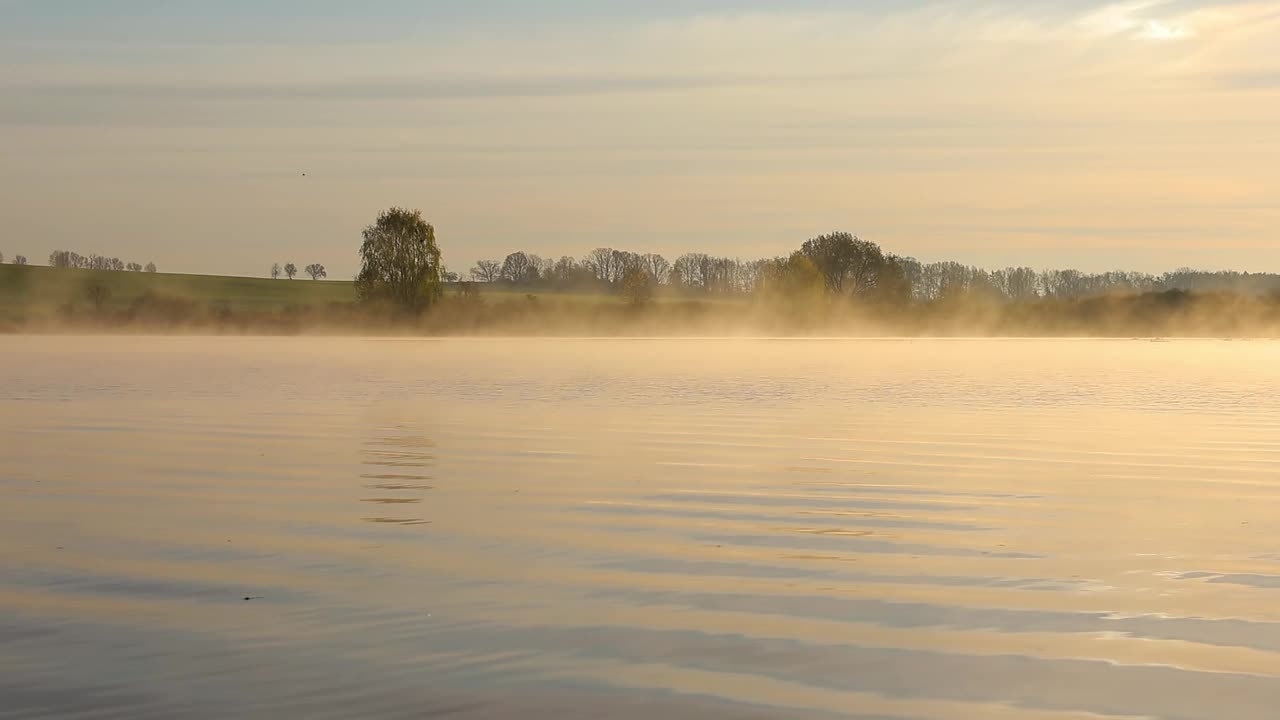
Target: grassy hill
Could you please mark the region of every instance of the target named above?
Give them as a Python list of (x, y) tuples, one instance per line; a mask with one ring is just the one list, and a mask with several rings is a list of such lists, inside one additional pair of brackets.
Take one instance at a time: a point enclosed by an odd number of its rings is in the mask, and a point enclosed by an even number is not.
[(0, 310), (8, 314), (49, 312), (66, 305), (88, 302), (94, 287), (105, 289), (104, 304), (109, 307), (124, 307), (148, 293), (177, 297), (209, 304), (219, 303), (235, 310), (270, 310), (290, 306), (324, 305), (335, 302), (350, 302), (355, 299), (353, 283), (349, 281), (275, 280), (259, 278), (68, 269), (33, 266), (0, 265)]
[[(387, 331), (404, 323), (388, 314), (366, 313), (356, 306), (353, 281), (318, 281), (51, 268), (43, 266), (0, 265), (0, 332), (35, 331), (58, 329), (134, 328), (160, 331), (228, 329), (234, 332), (292, 333), (308, 329), (340, 330), (344, 332)], [(559, 292), (494, 284), (479, 284), (481, 303), (462, 295), (460, 286), (447, 287), (442, 310), (420, 320), (417, 330), (436, 333), (467, 332), (480, 328), (496, 332), (567, 331), (598, 333), (617, 332), (636, 310), (624, 297), (606, 292)], [(660, 291), (654, 302), (673, 322), (714, 310), (738, 315), (748, 303), (742, 298), (712, 298), (695, 300), (675, 293)]]
[[(234, 310), (270, 311), (290, 307), (322, 306), (334, 303), (347, 303), (355, 301), (354, 282), (339, 280), (274, 280), (263, 278), (51, 268), (43, 266), (0, 265), (0, 316), (52, 312), (64, 306), (89, 303), (93, 287), (105, 289), (104, 308), (124, 308), (148, 293), (185, 299), (208, 305), (219, 305)], [(494, 301), (523, 300), (528, 294), (562, 303), (579, 304), (622, 303), (618, 296), (597, 292), (564, 292), (480, 284), (481, 295)], [(656, 300), (660, 303), (688, 299), (660, 291)], [(704, 299), (710, 302), (733, 302), (733, 299)]]

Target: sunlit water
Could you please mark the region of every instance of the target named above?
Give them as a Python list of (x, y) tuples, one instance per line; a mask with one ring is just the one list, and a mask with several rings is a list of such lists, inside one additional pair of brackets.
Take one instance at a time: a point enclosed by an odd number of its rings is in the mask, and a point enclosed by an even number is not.
[(1160, 718), (1278, 718), (1280, 701), (1280, 343), (1107, 341), (389, 340), (0, 337), (0, 718), (862, 718), (866, 720)]

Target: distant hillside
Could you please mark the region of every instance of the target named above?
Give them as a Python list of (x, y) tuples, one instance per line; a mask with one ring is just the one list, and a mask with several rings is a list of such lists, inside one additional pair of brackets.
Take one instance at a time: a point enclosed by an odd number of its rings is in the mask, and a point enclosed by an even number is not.
[[(334, 304), (352, 305), (356, 299), (353, 281), (274, 280), (263, 278), (78, 269), (41, 266), (0, 265), (0, 328), (9, 331), (34, 321), (40, 322), (69, 317), (68, 312), (85, 320), (84, 312), (114, 314), (127, 313), (140, 298), (160, 299), (170, 310), (174, 300), (181, 300), (211, 312), (230, 312), (240, 316), (274, 314), (290, 310), (337, 317), (325, 309)], [(536, 293), (557, 302), (587, 306), (621, 304), (617, 296), (599, 293), (565, 293), (552, 290)], [(528, 291), (494, 283), (473, 286), (480, 294), (494, 302), (525, 302)], [(446, 297), (455, 297), (459, 285), (446, 284)]]
[[(47, 314), (69, 305), (83, 305), (95, 302), (90, 294), (95, 286), (105, 289), (102, 306), (108, 309), (124, 308), (148, 293), (226, 307), (231, 310), (273, 311), (289, 307), (311, 307), (355, 302), (354, 283), (350, 281), (297, 279), (293, 280), (223, 276), (77, 269), (34, 266), (0, 265), (0, 318), (29, 314)], [(473, 286), (482, 296), (498, 301), (513, 299), (523, 300), (530, 295), (556, 299), (561, 302), (597, 304), (621, 302), (617, 296), (604, 292), (563, 291), (553, 288), (521, 288), (502, 283), (478, 283)], [(665, 287), (658, 290), (658, 302), (677, 299)], [(458, 284), (445, 284), (446, 296), (458, 292)], [(723, 298), (709, 298), (713, 303)]]
[(223, 304), (233, 310), (272, 310), (290, 306), (309, 306), (355, 301), (352, 281), (273, 280), (258, 278), (55, 268), (40, 266), (0, 265), (0, 314), (9, 315), (31, 312), (44, 313), (67, 305), (89, 302), (91, 293), (105, 292), (101, 297), (105, 307), (124, 307), (148, 293), (181, 298), (208, 304)]

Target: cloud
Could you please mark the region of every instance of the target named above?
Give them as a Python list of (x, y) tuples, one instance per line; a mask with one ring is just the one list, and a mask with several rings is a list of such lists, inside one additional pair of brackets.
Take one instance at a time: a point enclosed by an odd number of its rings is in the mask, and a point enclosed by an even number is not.
[(1145, 0), (1137, 2), (1131, 2), (1108, 5), (1080, 17), (1078, 24), (1087, 33), (1104, 36), (1123, 36), (1135, 39), (1165, 41), (1186, 39), (1195, 35), (1195, 28), (1183, 17), (1155, 17), (1156, 12), (1171, 5), (1169, 0)]

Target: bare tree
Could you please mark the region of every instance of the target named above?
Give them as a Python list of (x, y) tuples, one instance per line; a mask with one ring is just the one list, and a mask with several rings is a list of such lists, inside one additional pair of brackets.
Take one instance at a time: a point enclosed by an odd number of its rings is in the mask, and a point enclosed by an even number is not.
[(284, 271), (289, 280), (293, 280), (297, 273), (297, 268), (295, 264), (289, 261), (284, 267)]
[(157, 268), (154, 262), (149, 262), (145, 268), (145, 272), (152, 273), (157, 273)]
[(626, 276), (629, 271), (644, 268), (644, 262), (641, 255), (627, 251), (614, 251), (613, 256), (613, 262), (611, 282), (615, 283), (620, 283)]
[(305, 268), (305, 272), (311, 277), (313, 281), (323, 277), (327, 277), (327, 273), (325, 267), (320, 264), (312, 263)]
[(49, 257), (49, 266), (59, 268), (74, 268), (81, 269), (89, 267), (89, 260), (75, 252), (62, 250), (54, 250)]
[(270, 272), (271, 279), (275, 280), (279, 278), (282, 272), (282, 268), (278, 262), (272, 264)]
[(710, 261), (709, 257), (702, 253), (687, 253), (676, 259), (669, 272), (669, 282), (677, 287), (689, 290), (706, 290), (708, 286), (708, 279), (705, 275)]
[(536, 255), (530, 255), (531, 262), (539, 278), (543, 280), (548, 280), (553, 277), (556, 264), (555, 260), (551, 258), (542, 258)]
[(597, 248), (588, 253), (581, 264), (594, 273), (597, 278), (606, 282), (613, 282), (616, 274), (615, 260), (616, 252), (611, 248)]
[(143, 266), (141, 264), (134, 262), (130, 262), (127, 266), (127, 270), (133, 272), (140, 272), (143, 270)]
[(95, 254), (91, 254), (88, 259), (87, 266), (89, 269), (109, 271), (123, 271), (126, 267), (125, 263), (118, 258), (112, 257), (108, 257)]
[(491, 260), (480, 260), (470, 271), (471, 276), (474, 280), (482, 282), (493, 282), (499, 279), (501, 275), (501, 266), (498, 262)]
[(646, 269), (658, 284), (665, 283), (670, 270), (670, 264), (661, 254), (649, 253), (641, 257), (645, 269)]
[(28, 264), (28, 260), (26, 256), (20, 254), (13, 257), (13, 264), (16, 265), (24, 266)]
[(0, 252), (0, 264), (3, 264), (4, 258), (4, 256), (2, 252)]
[(562, 287), (568, 286), (583, 279), (583, 275), (593, 279), (591, 271), (579, 265), (573, 257), (563, 256), (557, 261), (552, 266), (543, 276)]
[(523, 283), (535, 278), (530, 278), (530, 270), (534, 267), (528, 255), (523, 252), (515, 252), (507, 256), (502, 264), (501, 279), (514, 283)]

